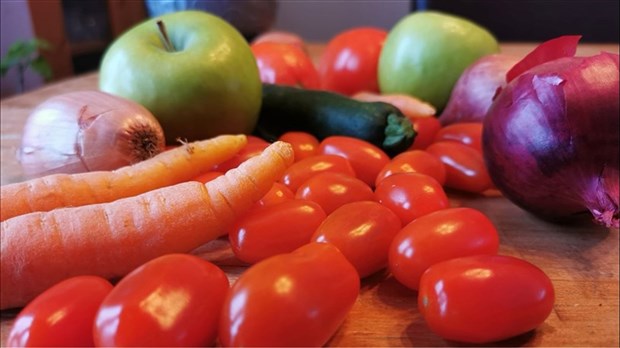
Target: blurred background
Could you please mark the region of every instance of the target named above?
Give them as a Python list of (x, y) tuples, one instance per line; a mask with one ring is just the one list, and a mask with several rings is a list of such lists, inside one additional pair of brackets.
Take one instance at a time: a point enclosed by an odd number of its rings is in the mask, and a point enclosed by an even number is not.
[[(309, 42), (326, 42), (338, 32), (357, 26), (374, 26), (389, 30), (397, 21), (413, 11), (438, 10), (467, 17), (488, 28), (501, 41), (525, 41), (536, 42), (567, 34), (582, 34), (584, 42), (618, 43), (619, 37), (619, 0), (349, 0), (1, 0), (1, 51), (3, 62), (10, 47), (16, 43), (32, 48), (32, 38), (44, 39), (51, 47), (38, 49), (51, 69), (50, 82), (96, 70), (107, 46), (124, 31), (142, 20), (168, 12), (192, 8), (208, 11), (221, 16), (237, 27), (248, 40), (267, 30), (273, 29), (295, 32)], [(2, 78), (2, 98), (21, 92), (18, 69), (8, 69)], [(33, 69), (25, 69), (22, 89), (26, 91), (46, 83), (45, 79)]]

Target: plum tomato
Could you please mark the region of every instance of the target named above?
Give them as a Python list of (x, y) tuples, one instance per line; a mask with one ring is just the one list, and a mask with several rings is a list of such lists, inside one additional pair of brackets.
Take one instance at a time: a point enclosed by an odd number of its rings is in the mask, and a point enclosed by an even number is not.
[(357, 27), (340, 33), (333, 37), (327, 44), (319, 60), (318, 69), (322, 88), (328, 90), (346, 95), (352, 95), (360, 91), (379, 92), (377, 73), (378, 62), (383, 43), (387, 35), (387, 30), (371, 27)]
[(269, 206), (280, 203), (284, 201), (293, 199), (295, 198), (295, 194), (283, 184), (275, 181), (271, 188), (255, 205), (261, 207)]
[(497, 231), (494, 225), (484, 214), (477, 210), (465, 207), (449, 208), (433, 212), (415, 219), (407, 225), (395, 236), (389, 249), (389, 270), (400, 283), (414, 290), (418, 289), (420, 278), (425, 270), (433, 264), (446, 260), (457, 257), (481, 254), (496, 254), (499, 247), (499, 239)]
[(349, 160), (358, 178), (367, 183), (370, 187), (374, 187), (376, 177), (379, 172), (390, 160), (389, 156), (380, 148), (366, 141), (354, 137), (344, 136), (329, 136), (322, 140), (319, 147), (319, 154), (330, 155), (336, 155), (341, 156)]
[(408, 150), (415, 150), (413, 149), (423, 150), (427, 148), (434, 140), (437, 132), (442, 128), (440, 121), (435, 117), (412, 117), (408, 119), (412, 122), (414, 129), (417, 133), (413, 143)]
[(290, 143), (292, 145), (294, 152), (294, 156), (295, 162), (305, 158), (318, 154), (319, 140), (315, 136), (311, 134), (306, 132), (290, 131), (291, 132), (286, 132), (279, 137), (278, 140)]
[(392, 210), (401, 220), (403, 226), (415, 219), (426, 214), (449, 207), (449, 201), (445, 192), (439, 182), (430, 176), (423, 174), (410, 172), (412, 173), (400, 173), (392, 175), (382, 180), (375, 190), (375, 194), (377, 201)]
[(434, 156), (423, 150), (409, 150), (399, 154), (393, 158), (389, 163), (384, 166), (378, 174), (376, 179), (375, 186), (377, 186), (381, 180), (393, 174), (399, 173), (414, 172), (428, 175), (434, 178), (442, 185), (445, 183), (446, 175), (446, 170), (444, 164)]
[(326, 216), (322, 208), (315, 202), (298, 199), (294, 199), (265, 207), (254, 209), (243, 215), (236, 221), (228, 235), (232, 250), (238, 259), (249, 264), (253, 264), (270, 256), (290, 252), (305, 244), (309, 243), (312, 235), (318, 226), (322, 223)]
[(296, 192), (303, 182), (315, 175), (322, 172), (336, 172), (345, 174), (356, 178), (356, 174), (349, 160), (341, 156), (335, 155), (316, 155), (304, 159), (294, 163), (287, 168), (279, 181), (289, 188), (291, 191)]
[(450, 141), (439, 141), (431, 144), (426, 150), (443, 162), (446, 168), (446, 176), (445, 187), (472, 193), (480, 193), (492, 187), (492, 182), (488, 173), (482, 154), (476, 150), (468, 146), (458, 142)]
[(248, 159), (252, 157), (260, 155), (262, 152), (269, 144), (268, 142), (252, 141), (247, 144), (236, 154), (230, 159), (216, 165), (212, 169), (212, 171), (218, 171), (224, 173), (233, 168), (235, 168)]
[(290, 253), (273, 256), (249, 267), (236, 281), (226, 297), (220, 322), (219, 339), (222, 346), (286, 346), (290, 347), (313, 346), (323, 346), (341, 325), (356, 301), (360, 287), (360, 280), (356, 270), (336, 247), (328, 243), (309, 243)]
[(76, 276), (60, 282), (43, 292), (22, 309), (16, 318), (8, 335), (7, 341), (2, 343), (9, 347), (36, 347), (49, 346), (66, 347), (70, 346), (81, 347), (94, 346), (92, 331), (93, 324), (100, 304), (113, 288), (112, 284), (102, 278), (94, 276)]
[(297, 199), (309, 200), (318, 203), (328, 215), (341, 206), (348, 203), (365, 200), (374, 200), (374, 192), (366, 183), (352, 176), (334, 172), (324, 172), (313, 176), (302, 184), (298, 189), (295, 195)]
[(434, 142), (445, 141), (455, 141), (471, 147), (482, 153), (482, 122), (466, 122), (462, 123), (455, 123), (444, 126), (435, 134)]
[(169, 254), (151, 260), (131, 272), (120, 281), (103, 301), (98, 312), (93, 330), (95, 343), (99, 346), (201, 346), (214, 344), (217, 333), (218, 322), (225, 296), (229, 288), (229, 282), (225, 273), (215, 265), (201, 258), (188, 254)]
[(261, 42), (252, 44), (251, 48), (257, 63), (261, 81), (265, 83), (277, 84), (293, 86), (310, 89), (320, 89), (320, 80), (318, 72), (312, 60), (304, 50), (295, 45), (272, 42)]
[(360, 201), (343, 205), (337, 209), (324, 220), (313, 235), (312, 240), (318, 242), (326, 242), (335, 245), (353, 265), (361, 278), (368, 276), (386, 267), (389, 247), (392, 240), (401, 228), (401, 220), (389, 209), (377, 202), (371, 201)]
[(507, 339), (531, 331), (543, 323), (552, 311), (555, 298), (552, 282), (542, 270), (529, 262), (515, 257), (502, 255), (476, 255), (452, 259), (432, 265), (422, 276), (418, 296), (419, 309), (431, 330), (444, 339), (468, 343), (481, 344)]

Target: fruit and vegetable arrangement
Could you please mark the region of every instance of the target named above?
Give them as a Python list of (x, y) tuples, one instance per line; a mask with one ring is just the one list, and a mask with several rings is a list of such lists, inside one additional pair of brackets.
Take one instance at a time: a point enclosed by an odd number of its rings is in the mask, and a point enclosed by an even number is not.
[[(589, 213), (595, 223), (618, 229), (619, 56), (613, 53), (575, 57), (579, 36), (564, 36), (546, 41), (525, 57), (504, 56), (491, 32), (468, 20), (439, 12), (419, 12), (406, 16), (389, 31), (363, 26), (335, 35), (316, 64), (309, 56), (302, 37), (288, 32), (265, 33), (250, 44), (226, 21), (204, 12), (182, 11), (143, 22), (117, 39), (107, 50), (100, 69), (100, 91), (83, 91), (51, 98), (35, 109), (28, 119), (19, 156), (30, 180), (1, 186), (1, 309), (20, 308), (6, 346), (324, 346), (345, 321), (360, 294), (362, 280), (385, 270), (409, 291), (417, 293), (418, 308), (430, 331), (447, 341), (465, 344), (490, 344), (532, 331), (545, 322), (555, 303), (554, 285), (544, 271), (528, 260), (501, 254), (498, 227), (482, 210), (450, 206), (449, 192), (501, 195), (543, 220), (564, 221)], [(222, 240), (247, 269), (232, 282), (218, 265), (194, 255), (196, 248)]]

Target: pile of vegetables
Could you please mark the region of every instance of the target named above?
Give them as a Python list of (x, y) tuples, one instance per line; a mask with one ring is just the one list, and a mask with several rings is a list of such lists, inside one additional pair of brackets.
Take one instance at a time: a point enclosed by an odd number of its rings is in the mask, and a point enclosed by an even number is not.
[[(1, 186), (1, 309), (23, 307), (9, 335), (7, 345), (112, 346), (207, 346), (324, 346), (346, 319), (360, 292), (360, 280), (387, 269), (400, 284), (417, 293), (418, 308), (431, 331), (444, 339), (471, 344), (493, 343), (539, 328), (552, 311), (555, 298), (553, 283), (543, 271), (526, 260), (500, 254), (499, 228), (484, 213), (467, 207), (450, 207), (450, 190), (481, 196), (495, 189), (521, 207), (541, 217), (559, 220), (589, 211), (599, 224), (618, 228), (618, 55), (605, 53), (592, 57), (574, 57), (579, 37), (569, 36), (547, 41), (521, 60), (499, 53), (482, 57), (464, 70), (440, 116), (434, 106), (414, 96), (355, 89), (358, 84), (378, 89), (376, 68), (379, 52), (371, 50), (353, 85), (316, 80), (320, 76), (345, 73), (326, 68), (338, 56), (333, 50), (345, 40), (339, 37), (316, 71), (313, 63), (286, 67), (287, 62), (273, 58), (270, 47), (280, 53), (294, 51), (297, 59), (310, 62), (299, 36), (281, 34), (263, 37), (252, 47), (261, 69), (275, 69), (263, 79), (263, 103), (255, 135), (225, 135), (181, 145), (163, 152), (163, 134), (154, 116), (137, 104), (98, 92), (80, 92), (50, 99), (34, 111), (26, 128), (20, 159), (24, 165), (40, 166), (29, 181)], [(191, 254), (193, 250), (220, 237), (228, 243), (236, 259), (249, 266), (232, 285), (221, 267)], [(50, 138), (40, 138), (49, 119), (62, 120), (63, 132), (48, 132)], [(365, 28), (358, 35), (373, 37), (372, 47), (380, 47), (385, 33)], [(78, 143), (80, 151), (69, 153), (66, 145)], [(344, 37), (356, 42), (355, 30)], [(49, 319), (61, 310), (64, 317)]]

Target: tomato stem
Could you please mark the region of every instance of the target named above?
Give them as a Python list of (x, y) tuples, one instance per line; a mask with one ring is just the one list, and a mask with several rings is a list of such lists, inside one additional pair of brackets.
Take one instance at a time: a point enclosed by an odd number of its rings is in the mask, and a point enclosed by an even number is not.
[(157, 25), (159, 30), (160, 38), (163, 44), (164, 44), (164, 48), (169, 52), (175, 52), (175, 49), (169, 38), (164, 22), (161, 20), (157, 20)]

